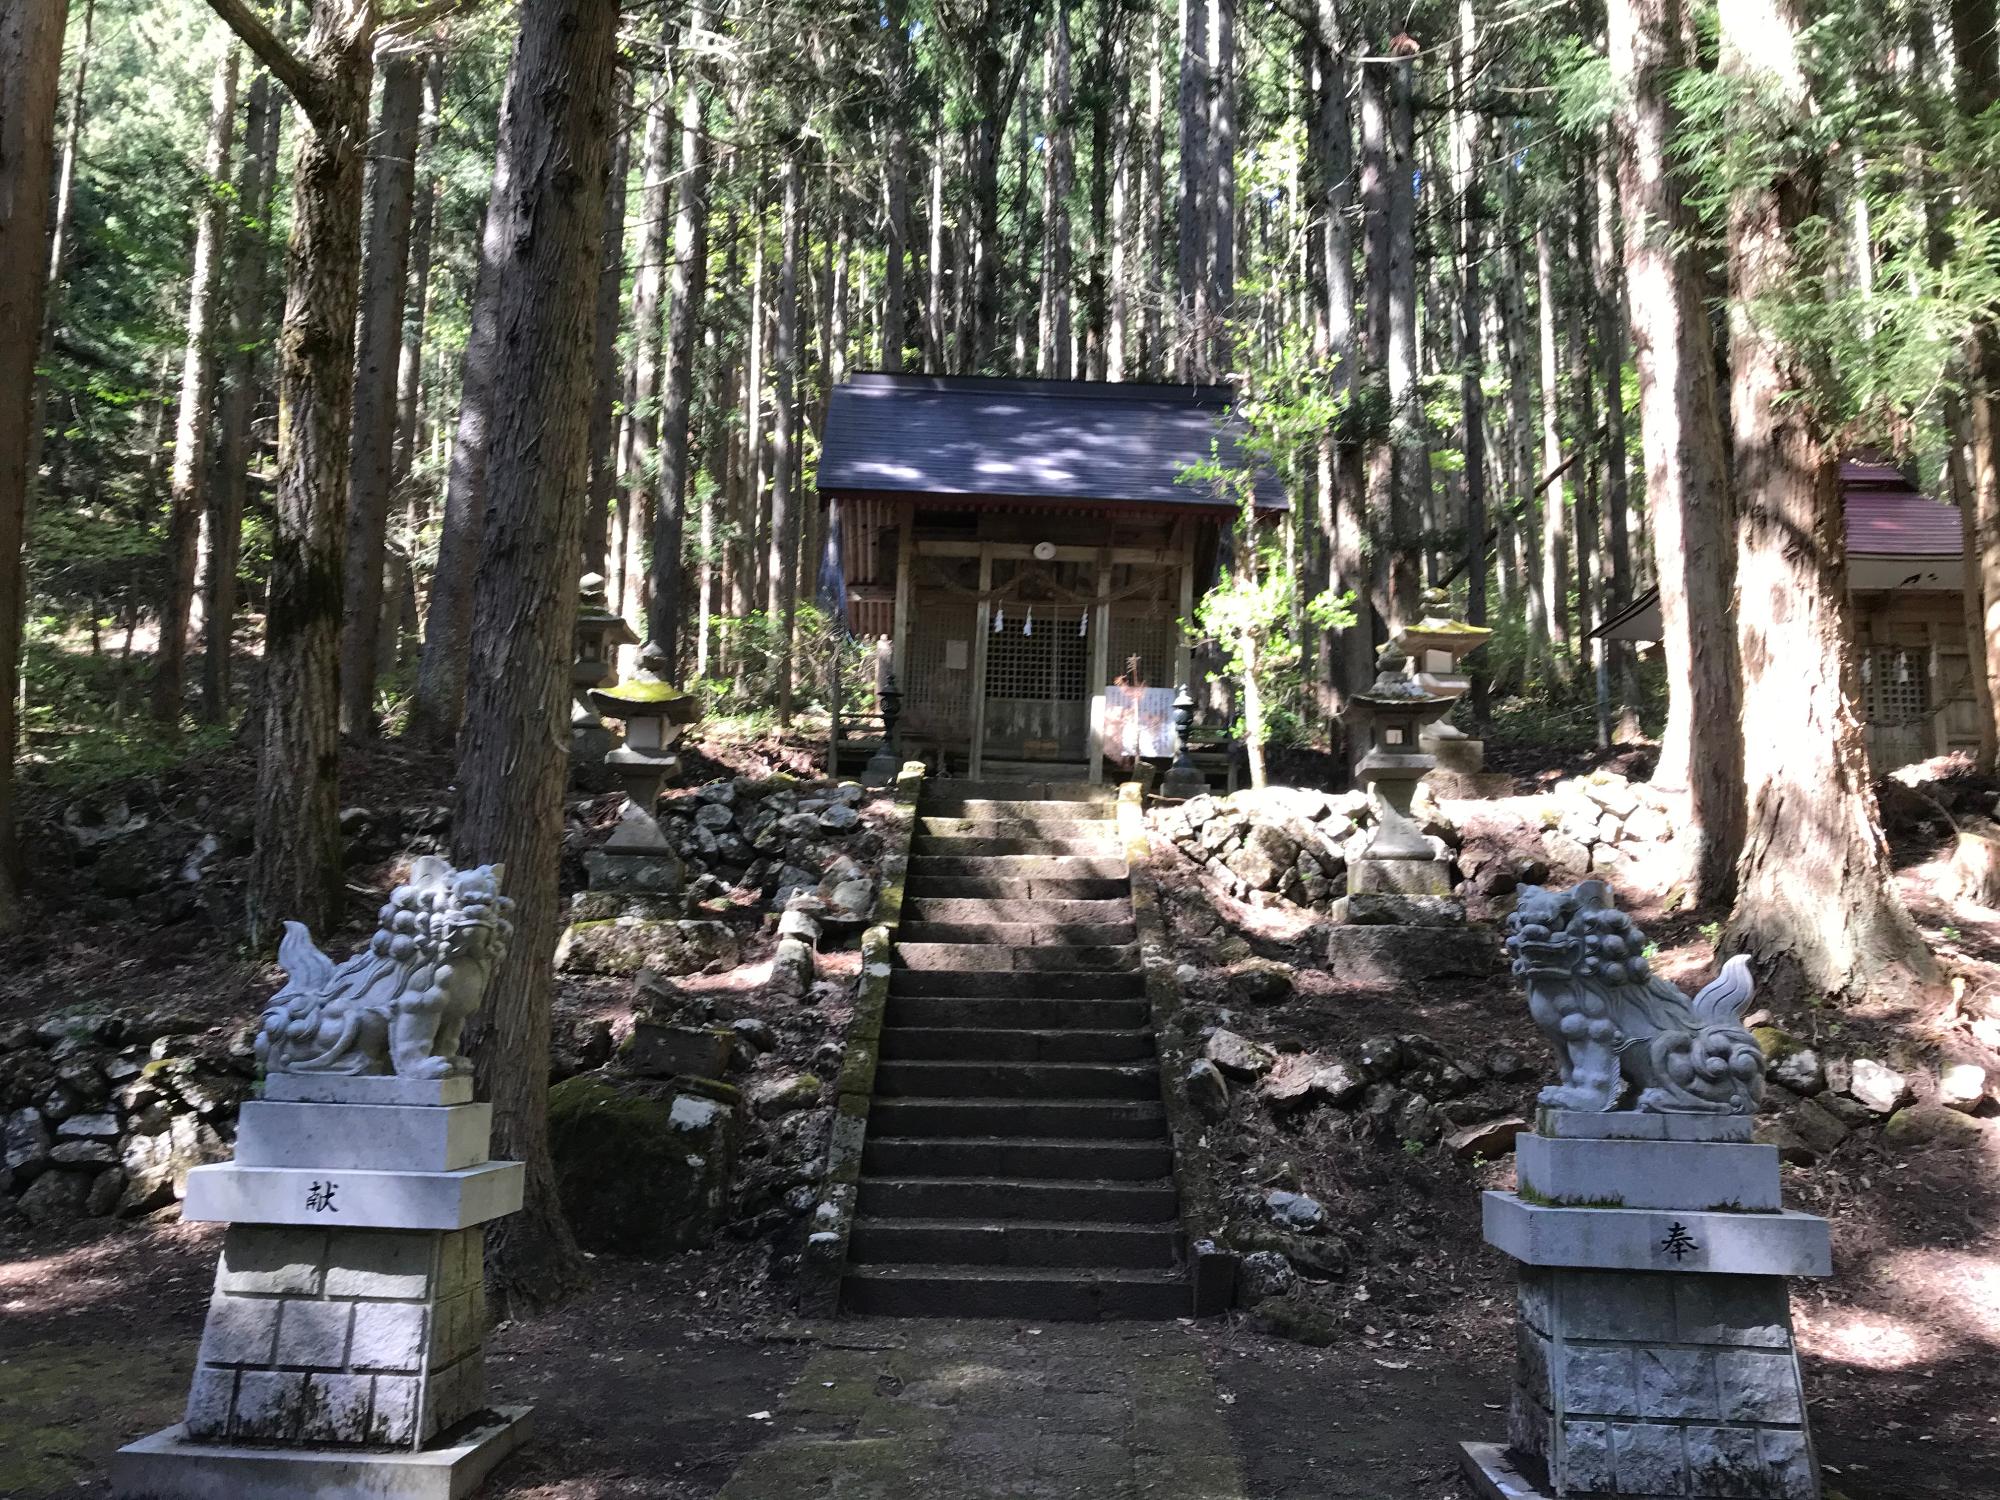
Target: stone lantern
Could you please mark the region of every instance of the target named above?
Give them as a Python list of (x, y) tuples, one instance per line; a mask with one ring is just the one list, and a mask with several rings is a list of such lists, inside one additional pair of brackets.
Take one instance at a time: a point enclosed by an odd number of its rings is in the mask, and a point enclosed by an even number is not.
[(684, 873), (677, 851), (657, 822), (656, 807), (661, 791), (680, 766), (676, 747), (688, 724), (699, 716), (699, 699), (661, 679), (665, 661), (657, 647), (649, 644), (642, 650), (640, 675), (631, 682), (587, 691), (589, 703), (599, 714), (625, 723), (625, 744), (606, 753), (603, 762), (622, 785), (627, 796), (618, 827), (604, 847), (585, 857), (592, 888), (679, 890)]
[(884, 729), (883, 737), (863, 772), (866, 785), (881, 787), (892, 785), (896, 779), (900, 768), (896, 753), (896, 727), (902, 704), (902, 695), (892, 670), (876, 692)]
[[(1463, 623), (1453, 615), (1447, 590), (1434, 588), (1424, 592), (1424, 618), (1396, 633), (1396, 644), (1412, 664), (1413, 676), (1429, 692), (1453, 703), (1470, 688), (1470, 677), (1461, 669), (1462, 660), (1492, 637), (1492, 630)], [(1441, 716), (1426, 728), (1421, 739), (1425, 749), (1447, 770), (1471, 775), (1483, 771), (1483, 740), (1473, 739)]]
[(605, 578), (592, 572), (580, 580), (580, 605), (574, 632), (575, 653), (571, 675), (572, 691), (576, 701), (571, 720), (571, 753), (573, 764), (584, 766), (602, 762), (615, 746), (615, 737), (591, 702), (589, 692), (615, 684), (618, 647), (640, 644), (638, 637), (626, 620), (608, 607)]
[(1409, 896), (1448, 896), (1452, 890), (1448, 862), (1435, 842), (1425, 834), (1412, 806), (1418, 784), (1437, 762), (1421, 743), (1424, 728), (1447, 709), (1452, 699), (1432, 691), (1406, 671), (1407, 660), (1393, 641), (1378, 655), (1378, 676), (1369, 690), (1353, 695), (1350, 711), (1359, 724), (1366, 750), (1354, 774), (1370, 800), (1374, 831), (1362, 856), (1348, 865), (1349, 894), (1382, 893)]
[(1194, 763), (1191, 756), (1191, 742), (1195, 705), (1189, 686), (1184, 684), (1178, 688), (1173, 707), (1176, 755), (1162, 782), (1160, 794), (1164, 799), (1184, 801), (1206, 793), (1208, 789), (1205, 775)]

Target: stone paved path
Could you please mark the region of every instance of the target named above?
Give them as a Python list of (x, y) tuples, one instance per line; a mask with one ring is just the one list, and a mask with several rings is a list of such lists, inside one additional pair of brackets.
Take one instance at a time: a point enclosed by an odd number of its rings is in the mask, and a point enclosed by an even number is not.
[(1218, 1393), (1192, 1341), (1176, 1324), (1048, 1324), (1036, 1329), (1002, 1322), (844, 1322), (807, 1366), (773, 1418), (779, 1435), (744, 1461), (720, 1494), (722, 1500), (1074, 1500), (1246, 1500), (1244, 1484)]

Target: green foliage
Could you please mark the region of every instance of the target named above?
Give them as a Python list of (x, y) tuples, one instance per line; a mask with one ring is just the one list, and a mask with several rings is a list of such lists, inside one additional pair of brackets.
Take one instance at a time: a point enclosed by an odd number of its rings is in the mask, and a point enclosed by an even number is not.
[[(1818, 210), (1790, 227), (1796, 271), (1780, 294), (1737, 306), (1733, 315), (1776, 340), (1811, 377), (1805, 393), (1826, 431), (1900, 448), (1912, 445), (1912, 422), (1934, 421), (1939, 394), (1966, 381), (1961, 357), (1967, 336), (2000, 305), (2000, 230), (1990, 203), (1947, 191), (1953, 178), (1978, 178), (2000, 150), (2000, 115), (1965, 121), (1937, 83), (1886, 74), (1876, 60), (1904, 43), (1901, 20), (1868, 8), (1834, 9), (1800, 32), (1799, 54), (1813, 105), (1804, 109), (1770, 76), (1700, 71), (1683, 74), (1674, 92), (1685, 125), (1672, 148), (1692, 180), (1705, 234), (1720, 254), (1731, 203), (1741, 194), (1779, 183), (1809, 183), (1817, 190)], [(1869, 256), (1866, 276), (1856, 270), (1858, 225), (1865, 220)]]
[[(743, 619), (719, 618), (712, 621), (712, 659), (727, 664), (732, 676), (702, 678), (691, 685), (701, 697), (706, 716), (735, 719), (770, 711), (776, 701), (783, 620), (755, 610)], [(873, 647), (841, 632), (830, 615), (812, 603), (801, 601), (797, 607), (794, 660), (794, 703), (802, 709), (825, 713), (829, 691), (829, 668), (837, 661), (843, 714), (875, 713), (875, 659)]]
[(1220, 438), (1212, 441), (1209, 458), (1184, 470), (1180, 482), (1204, 486), (1236, 506), (1237, 566), (1215, 581), (1196, 606), (1192, 630), (1217, 644), (1228, 675), (1253, 681), (1257, 692), (1244, 694), (1245, 715), (1234, 732), (1257, 743), (1302, 738), (1304, 687), (1301, 665), (1304, 622), (1317, 631), (1344, 628), (1356, 620), (1352, 593), (1307, 595), (1285, 555), (1278, 527), (1260, 520), (1255, 505), (1259, 473), (1294, 473), (1326, 431), (1340, 420), (1342, 403), (1302, 370), (1280, 372), (1251, 399), (1239, 402), (1233, 410), (1244, 429), (1227, 453)]

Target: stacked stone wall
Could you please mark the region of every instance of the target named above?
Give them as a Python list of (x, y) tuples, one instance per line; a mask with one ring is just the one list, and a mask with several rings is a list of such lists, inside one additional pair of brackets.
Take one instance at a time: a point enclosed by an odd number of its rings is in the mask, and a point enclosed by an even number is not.
[(1818, 1496), (1785, 1281), (1780, 1277), (1596, 1271), (1522, 1266), (1519, 1278), (1516, 1381), (1510, 1417), (1511, 1447), (1556, 1467), (1551, 1492), (1576, 1500), (1589, 1496), (1808, 1499)]
[(481, 1342), (485, 1324), (482, 1229), (423, 1231), (321, 1229), (234, 1224), (227, 1233), (186, 1415), (188, 1435), (196, 1440), (299, 1441), (322, 1445), (417, 1447), (481, 1410), (487, 1402)]

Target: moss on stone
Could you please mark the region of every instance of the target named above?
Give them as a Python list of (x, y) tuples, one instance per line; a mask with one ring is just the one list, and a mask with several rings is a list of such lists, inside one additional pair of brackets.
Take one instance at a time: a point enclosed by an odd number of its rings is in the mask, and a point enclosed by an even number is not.
[(1250, 1325), (1259, 1331), (1314, 1347), (1328, 1347), (1343, 1341), (1346, 1335), (1336, 1316), (1304, 1299), (1281, 1296), (1267, 1298), (1256, 1305), (1249, 1317)]
[(1522, 1201), (1538, 1207), (1600, 1209), (1623, 1209), (1626, 1205), (1622, 1198), (1590, 1199), (1553, 1197), (1538, 1190), (1524, 1180), (1517, 1182), (1516, 1194)]
[(739, 1129), (736, 1110), (729, 1104), (666, 1086), (617, 1082), (585, 1073), (555, 1086), (548, 1095), (550, 1144), (563, 1208), (583, 1248), (639, 1255), (672, 1253), (702, 1245), (727, 1216)]
[(0, 1363), (0, 1496), (22, 1496), (82, 1493), (100, 1474), (105, 1455), (120, 1442), (180, 1420), (192, 1369), (191, 1347), (181, 1336), (142, 1343), (123, 1336), (111, 1340), (10, 1345)]
[(839, 1094), (871, 1094), (879, 1060), (879, 1042), (873, 1039), (850, 1036), (837, 1086)]
[(1752, 1034), (1769, 1062), (1775, 1063), (1803, 1049), (1805, 1044), (1781, 1028), (1771, 1025), (1763, 1025), (1752, 1028)]
[(614, 687), (596, 690), (599, 696), (621, 702), (647, 705), (677, 702), (689, 697), (688, 693), (668, 683), (633, 680), (618, 684)]

